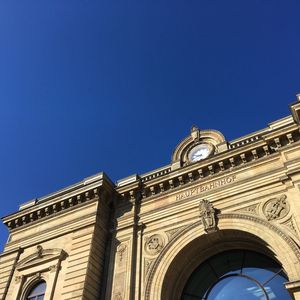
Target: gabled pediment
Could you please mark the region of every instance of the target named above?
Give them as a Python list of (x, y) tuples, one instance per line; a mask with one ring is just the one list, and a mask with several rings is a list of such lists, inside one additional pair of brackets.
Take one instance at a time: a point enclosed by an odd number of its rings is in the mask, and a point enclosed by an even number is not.
[(64, 250), (56, 248), (48, 249), (43, 249), (43, 247), (39, 245), (38, 244), (36, 252), (26, 257), (19, 261), (16, 265), (16, 270), (20, 270), (36, 266), (37, 265), (41, 264), (55, 260), (60, 260), (64, 259), (67, 255), (67, 254)]

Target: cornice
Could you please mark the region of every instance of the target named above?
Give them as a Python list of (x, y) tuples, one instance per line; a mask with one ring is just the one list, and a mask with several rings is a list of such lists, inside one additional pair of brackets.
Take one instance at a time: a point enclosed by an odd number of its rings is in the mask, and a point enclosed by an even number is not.
[[(225, 152), (217, 154), (211, 158), (191, 164), (157, 177), (144, 181), (140, 178), (139, 180), (141, 184), (136, 186), (135, 194), (140, 194), (143, 199), (156, 196), (173, 190), (179, 187), (182, 187), (195, 181), (205, 179), (218, 174), (221, 175), (226, 172), (235, 170), (265, 159), (288, 148), (295, 144), (299, 144), (300, 136), (299, 128), (295, 123), (279, 130), (277, 130), (277, 134), (267, 135), (265, 139), (264, 136), (258, 138), (251, 142), (240, 145)], [(129, 200), (133, 192), (132, 184), (128, 189), (123, 185), (121, 197), (122, 196), (124, 200)]]
[(3, 222), (7, 225), (10, 230), (14, 229), (55, 214), (64, 210), (69, 210), (73, 207), (93, 199), (103, 199), (107, 204), (122, 205), (129, 203), (134, 204), (138, 201), (164, 194), (192, 183), (197, 180), (208, 179), (215, 176), (224, 174), (266, 159), (276, 153), (280, 153), (282, 149), (286, 149), (295, 144), (299, 144), (300, 138), (299, 125), (291, 115), (270, 124), (268, 128), (227, 143), (228, 150), (217, 153), (213, 156), (207, 159), (193, 163), (188, 163), (184, 166), (177, 169), (173, 170), (171, 164), (140, 176), (135, 174), (119, 181), (114, 185), (110, 179), (103, 173), (99, 173), (93, 176), (86, 178), (80, 182), (46, 196), (36, 199), (21, 206), (19, 211), (2, 218)]
[(11, 230), (18, 228), (56, 214), (65, 210), (68, 211), (77, 206), (85, 202), (87, 202), (93, 199), (101, 199), (109, 205), (110, 205), (116, 196), (116, 193), (110, 179), (102, 173), (101, 173), (94, 176), (87, 178), (80, 183), (44, 197), (38, 199), (36, 203), (21, 210), (13, 214), (3, 217), (2, 219), (5, 225)]

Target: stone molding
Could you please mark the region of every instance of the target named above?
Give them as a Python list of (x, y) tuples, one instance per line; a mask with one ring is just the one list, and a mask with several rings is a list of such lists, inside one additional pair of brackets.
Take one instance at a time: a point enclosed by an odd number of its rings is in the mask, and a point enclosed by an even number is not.
[(185, 162), (185, 158), (187, 150), (192, 146), (199, 142), (206, 142), (211, 144), (215, 146), (216, 147), (216, 151), (218, 151), (218, 145), (223, 144), (221, 143), (226, 143), (225, 138), (222, 133), (216, 130), (200, 130), (195, 126), (193, 126), (191, 130), (191, 134), (179, 143), (175, 149), (172, 156), (172, 163), (180, 162), (180, 165)]
[(67, 253), (64, 250), (55, 248), (51, 249), (43, 249), (43, 247), (39, 245), (37, 245), (36, 250), (37, 248), (36, 252), (26, 257), (19, 261), (16, 265), (16, 269), (19, 270), (23, 270), (23, 269), (31, 267), (37, 264), (39, 264), (53, 260), (57, 259), (59, 261), (64, 259), (67, 257)]
[(287, 282), (284, 284), (287, 289), (291, 292), (300, 291), (300, 280), (295, 281)]
[(36, 245), (36, 251), (32, 254), (27, 256), (21, 260), (15, 265), (14, 280), (13, 286), (9, 287), (12, 289), (12, 299), (25, 299), (26, 294), (31, 287), (35, 284), (41, 280), (45, 280), (47, 283), (47, 288), (45, 296), (45, 299), (53, 299), (57, 278), (59, 272), (61, 268), (61, 263), (68, 255), (63, 249), (51, 248), (44, 249), (41, 245)]
[[(141, 195), (142, 199), (152, 197), (166, 193), (173, 189), (179, 188), (186, 184), (209, 177), (213, 175), (219, 175), (224, 172), (233, 170), (233, 169), (266, 157), (279, 151), (282, 147), (293, 143), (300, 140), (299, 130), (292, 128), (289, 132), (279, 135), (272, 136), (265, 139), (254, 140), (253, 142), (246, 143), (242, 147), (235, 148), (228, 151), (224, 152), (225, 156), (213, 161), (210, 159), (197, 163), (191, 164), (187, 167), (183, 167), (180, 175), (174, 175), (170, 177), (171, 173), (169, 169), (158, 172), (157, 177), (150, 179), (149, 183), (141, 178), (138, 179), (139, 184), (134, 184), (133, 188), (124, 186), (122, 189), (115, 188), (117, 192), (122, 190), (121, 197), (125, 201), (133, 202), (132, 198), (136, 199)], [(70, 197), (66, 196), (64, 197), (60, 196), (56, 201), (48, 205), (39, 206), (39, 201), (35, 205), (17, 213), (3, 218), (4, 223), (12, 230), (41, 219), (53, 215), (64, 210), (68, 210), (77, 205), (90, 200), (90, 199), (102, 197), (107, 198), (107, 191), (101, 187), (93, 188)], [(152, 179), (160, 179), (156, 184), (149, 184)], [(207, 130), (207, 134), (211, 134), (216, 131)], [(113, 193), (113, 187), (110, 187), (110, 193)], [(193, 139), (190, 135), (188, 139)]]
[[(255, 224), (259, 224), (273, 232), (279, 237), (283, 239), (290, 248), (300, 263), (300, 251), (297, 245), (291, 237), (290, 237), (283, 231), (277, 226), (259, 217), (252, 215), (246, 215), (232, 212), (234, 213), (228, 213), (218, 214), (218, 219), (225, 219), (248, 220)], [(180, 230), (176, 236), (172, 238), (168, 244), (164, 247), (159, 255), (155, 260), (149, 267), (147, 274), (147, 280), (145, 288), (145, 300), (151, 300), (151, 294), (150, 296), (152, 282), (155, 274), (160, 264), (164, 258), (167, 251), (171, 248), (173, 244), (185, 234), (189, 232), (190, 230), (202, 225), (201, 220), (193, 223), (182, 230)]]
[[(211, 159), (207, 159), (181, 168), (181, 172), (180, 175), (175, 174), (171, 176), (172, 172), (168, 172), (164, 179), (165, 173), (160, 176), (152, 178), (147, 181), (143, 180), (143, 178), (139, 179), (144, 184), (136, 186), (136, 190), (141, 192), (142, 199), (153, 197), (167, 193), (174, 189), (179, 188), (187, 184), (216, 175), (220, 175), (233, 170), (266, 158), (273, 154), (278, 153), (282, 148), (300, 140), (299, 129), (293, 129), (286, 133), (265, 139), (261, 138), (248, 143), (243, 144), (244, 147), (239, 148), (234, 148), (219, 155)], [(131, 189), (127, 189), (123, 186), (121, 194), (122, 198), (126, 201), (129, 201)], [(150, 181), (155, 181), (156, 182), (151, 184)]]
[(59, 199), (55, 202), (45, 206), (35, 208), (34, 206), (29, 210), (22, 213), (22, 211), (18, 212), (15, 217), (13, 215), (12, 217), (8, 216), (3, 218), (5, 225), (7, 225), (10, 230), (13, 230), (17, 228), (22, 227), (36, 221), (43, 219), (47, 217), (53, 216), (64, 211), (68, 211), (81, 204), (89, 201), (94, 199), (98, 199), (101, 197), (108, 198), (104, 190), (100, 187), (99, 187), (71, 197), (67, 197), (64, 199)]

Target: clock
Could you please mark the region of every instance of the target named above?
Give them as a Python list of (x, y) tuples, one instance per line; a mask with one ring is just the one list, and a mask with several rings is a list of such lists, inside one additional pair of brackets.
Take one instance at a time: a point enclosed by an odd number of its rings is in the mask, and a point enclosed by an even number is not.
[(212, 145), (202, 143), (204, 144), (199, 144), (194, 147), (190, 150), (188, 154), (188, 158), (190, 162), (196, 162), (204, 159), (208, 157), (211, 153), (213, 149)]

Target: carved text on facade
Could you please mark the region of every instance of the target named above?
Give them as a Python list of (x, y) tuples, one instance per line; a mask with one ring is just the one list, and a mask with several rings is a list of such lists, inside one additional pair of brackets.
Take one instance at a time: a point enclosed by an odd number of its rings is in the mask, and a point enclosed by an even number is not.
[(225, 185), (227, 185), (234, 182), (236, 180), (236, 176), (234, 175), (230, 175), (232, 176), (228, 176), (219, 180), (212, 181), (212, 182), (207, 184), (201, 185), (191, 189), (185, 191), (179, 194), (175, 195), (175, 199), (176, 201), (185, 199), (189, 197), (195, 196), (201, 193), (212, 190), (213, 189), (221, 187)]

